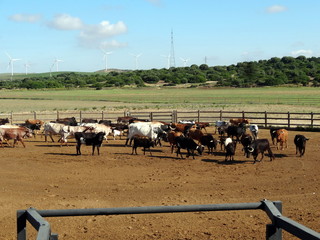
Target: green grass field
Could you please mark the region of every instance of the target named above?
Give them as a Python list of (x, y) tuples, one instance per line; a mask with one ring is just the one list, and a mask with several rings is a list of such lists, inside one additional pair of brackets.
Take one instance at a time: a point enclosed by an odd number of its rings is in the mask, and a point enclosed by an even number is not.
[(254, 111), (267, 111), (273, 108), (277, 109), (281, 108), (281, 111), (293, 111), (298, 112), (309, 111), (320, 112), (320, 88), (296, 87), (285, 87), (245, 88), (241, 89), (229, 88), (161, 88), (152, 87), (148, 88), (130, 88), (98, 90), (81, 89), (75, 90), (0, 90), (0, 112), (40, 111), (63, 110), (89, 110), (93, 109), (100, 110), (129, 109), (133, 110), (142, 109), (205, 109), (230, 109), (243, 110), (240, 108), (251, 109)]

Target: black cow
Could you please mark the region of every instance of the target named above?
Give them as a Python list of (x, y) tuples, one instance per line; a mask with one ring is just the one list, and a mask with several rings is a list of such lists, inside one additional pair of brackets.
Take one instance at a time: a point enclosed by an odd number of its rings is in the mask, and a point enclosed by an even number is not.
[(81, 122), (84, 123), (98, 123), (98, 120), (96, 119), (88, 118), (84, 118), (84, 120), (83, 118)]
[(103, 124), (107, 126), (111, 126), (112, 122), (111, 120), (101, 120), (97, 123), (102, 124)]
[(296, 147), (296, 154), (300, 153), (300, 157), (302, 157), (304, 155), (305, 151), (306, 143), (309, 139), (310, 138), (307, 138), (303, 135), (298, 135), (300, 134), (296, 135), (294, 139), (294, 143)]
[(0, 125), (6, 125), (4, 124), (9, 123), (9, 119), (7, 118), (0, 118)]
[[(240, 141), (243, 147), (243, 151), (244, 150), (252, 143), (253, 139), (253, 137), (252, 136), (248, 134), (243, 134), (240, 140)], [(244, 154), (246, 154), (245, 152)]]
[(228, 156), (230, 161), (232, 161), (230, 160), (234, 161), (234, 157), (236, 148), (236, 143), (238, 142), (234, 141), (233, 141), (229, 143), (225, 146), (226, 153), (225, 157), (225, 161), (229, 160), (228, 159)]
[(260, 152), (262, 156), (261, 157), (260, 161), (262, 161), (264, 157), (264, 152), (267, 150), (271, 161), (275, 158), (271, 150), (270, 145), (268, 139), (256, 139), (248, 146), (245, 149), (246, 155), (248, 159), (250, 156), (250, 154), (252, 154), (254, 159), (254, 164), (257, 160), (257, 156), (258, 156)]
[(216, 150), (217, 145), (218, 141), (210, 134), (205, 135), (201, 136), (200, 141), (200, 142), (203, 146), (207, 146), (208, 148), (209, 154), (213, 154), (213, 149)]
[(227, 136), (233, 138), (234, 136), (239, 143), (240, 141), (240, 139), (242, 135), (246, 133), (246, 128), (245, 124), (240, 123), (239, 126), (233, 126), (235, 125), (228, 126), (227, 131)]
[(34, 136), (34, 138), (36, 138), (36, 134), (37, 130), (40, 130), (41, 128), (41, 124), (39, 123), (31, 124), (33, 123), (23, 123), (25, 124), (20, 124), (20, 126), (27, 127), (29, 129), (30, 129)]
[(92, 145), (92, 155), (94, 155), (95, 147), (97, 147), (98, 156), (100, 154), (99, 152), (99, 148), (100, 148), (104, 139), (105, 133), (103, 132), (95, 133), (77, 132), (74, 135), (77, 142), (76, 149), (77, 155), (81, 155), (81, 150), (80, 152), (81, 144), (85, 144), (88, 146)]
[(134, 151), (137, 156), (137, 148), (139, 147), (143, 147), (144, 155), (145, 155), (146, 148), (147, 149), (149, 149), (150, 154), (152, 157), (151, 148), (155, 146), (155, 141), (151, 140), (150, 138), (144, 137), (135, 136), (133, 139), (132, 153), (133, 155)]
[(59, 118), (54, 122), (59, 123), (60, 123), (71, 126), (77, 126), (78, 124), (75, 118), (76, 117), (73, 117), (69, 118)]
[(180, 157), (183, 158), (180, 150), (182, 149), (186, 149), (187, 151), (187, 157), (189, 157), (191, 153), (193, 157), (194, 160), (194, 152), (196, 149), (201, 156), (203, 151), (203, 146), (196, 144), (192, 138), (180, 136), (181, 137), (176, 137), (175, 140), (177, 148), (177, 158), (180, 153)]
[(281, 129), (279, 128), (270, 128), (270, 134), (273, 145), (277, 144), (276, 143), (277, 137), (277, 130)]

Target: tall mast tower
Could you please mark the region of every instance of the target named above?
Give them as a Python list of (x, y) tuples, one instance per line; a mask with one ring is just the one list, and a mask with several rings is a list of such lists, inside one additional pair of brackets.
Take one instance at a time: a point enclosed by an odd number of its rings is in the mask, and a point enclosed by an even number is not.
[(173, 34), (173, 30), (171, 30), (171, 45), (170, 60), (170, 67), (175, 67), (175, 58), (174, 49)]

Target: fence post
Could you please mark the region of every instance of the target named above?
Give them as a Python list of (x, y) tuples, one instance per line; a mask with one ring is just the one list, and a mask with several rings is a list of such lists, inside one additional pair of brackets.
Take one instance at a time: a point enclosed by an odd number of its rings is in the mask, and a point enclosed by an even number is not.
[(151, 122), (152, 120), (153, 122), (153, 112), (150, 112), (150, 118), (149, 116)]
[(80, 118), (79, 122), (82, 122), (82, 111), (80, 109), (79, 116), (79, 120)]
[(267, 127), (267, 123), (268, 119), (267, 116), (267, 112), (265, 110), (265, 127)]
[(222, 121), (222, 110), (220, 110), (220, 121)]
[(11, 110), (10, 120), (10, 124), (13, 124), (13, 112)]
[[(267, 224), (266, 227), (266, 240), (281, 240), (282, 238), (282, 229), (277, 227), (274, 223), (270, 224)], [(272, 202), (281, 214), (282, 212), (282, 203), (283, 202), (279, 201)]]
[(312, 111), (311, 113), (311, 128), (313, 128), (314, 120), (314, 115)]
[(37, 115), (35, 110), (34, 113), (34, 119), (37, 119)]
[(104, 111), (102, 111), (101, 114), (101, 119), (104, 120)]
[(57, 119), (59, 119), (59, 111), (57, 111)]
[(242, 111), (242, 119), (245, 119), (245, 113), (246, 112)]
[(200, 110), (198, 110), (198, 122), (200, 122)]
[(289, 129), (291, 125), (290, 124), (290, 112), (288, 112), (288, 127)]

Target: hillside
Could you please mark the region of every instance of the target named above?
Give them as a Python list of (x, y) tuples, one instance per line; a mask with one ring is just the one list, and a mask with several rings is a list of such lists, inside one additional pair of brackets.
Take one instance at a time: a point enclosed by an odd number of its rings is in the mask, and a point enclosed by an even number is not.
[(214, 66), (210, 67), (205, 64), (199, 66), (195, 65), (188, 67), (184, 67), (165, 69), (135, 70), (136, 71), (113, 69), (107, 72), (101, 71), (91, 73), (81, 72), (59, 72), (51, 73), (31, 74), (27, 75), (23, 74), (17, 74), (13, 76), (6, 74), (0, 75), (0, 88), (7, 89), (23, 88), (30, 89), (55, 88), (91, 88), (100, 89), (110, 87), (122, 87), (126, 86), (135, 87), (144, 87), (149, 85), (174, 86), (181, 84), (189, 87), (204, 86), (250, 87), (263, 86), (292, 85), (315, 86), (320, 86), (320, 58), (313, 57), (307, 58), (303, 56), (296, 57), (298, 58), (286, 57), (279, 58), (275, 57), (268, 60), (263, 60), (248, 62), (242, 62), (235, 65), (223, 66)]

